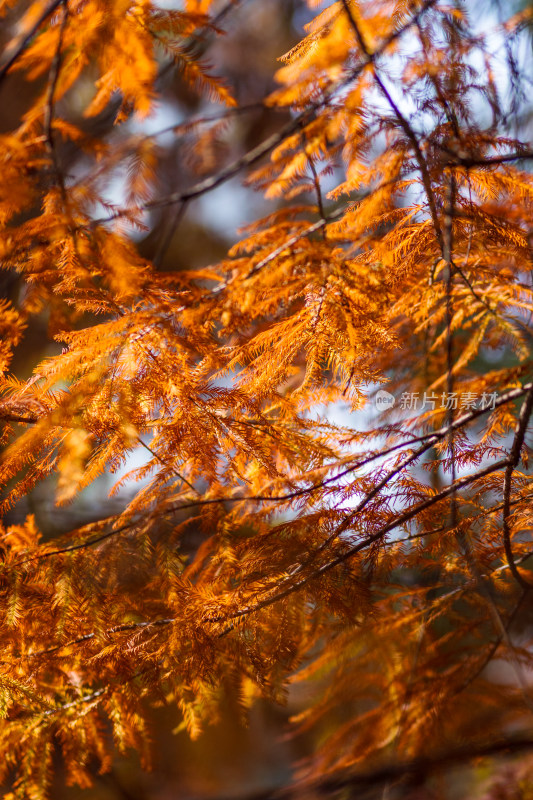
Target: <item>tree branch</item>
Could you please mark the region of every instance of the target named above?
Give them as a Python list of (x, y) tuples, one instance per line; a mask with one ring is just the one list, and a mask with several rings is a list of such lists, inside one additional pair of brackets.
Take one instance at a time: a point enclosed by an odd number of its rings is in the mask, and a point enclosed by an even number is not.
[(513, 472), (520, 460), (522, 447), (533, 408), (533, 388), (529, 391), (521, 408), (512, 447), (509, 458), (509, 463), (505, 472), (504, 481), (503, 524), (503, 539), (506, 556), (512, 575), (520, 586), (524, 589), (529, 589), (533, 586), (523, 578), (515, 563), (511, 543), (511, 531), (509, 523), (511, 490)]
[(20, 42), (6, 62), (0, 69), (0, 85), (8, 73), (11, 68), (16, 62), (28, 46), (40, 27), (65, 0), (53, 0), (49, 6), (45, 9), (35, 23), (32, 28)]
[(372, 61), (414, 25), (430, 8), (436, 4), (437, 0), (426, 0), (419, 11), (404, 25), (388, 37), (373, 54), (336, 82), (323, 92), (321, 99), (310, 105), (310, 107), (285, 124), (282, 128), (251, 150), (225, 167), (216, 174), (201, 181), (184, 191), (171, 193), (165, 197), (143, 203), (134, 209), (119, 209), (109, 216), (96, 219), (81, 228), (92, 228), (132, 214), (133, 212), (154, 209), (194, 199), (218, 187), (232, 178), (245, 168), (254, 164), (271, 151), (287, 137), (313, 120), (316, 114), (331, 101), (333, 95), (356, 79)]

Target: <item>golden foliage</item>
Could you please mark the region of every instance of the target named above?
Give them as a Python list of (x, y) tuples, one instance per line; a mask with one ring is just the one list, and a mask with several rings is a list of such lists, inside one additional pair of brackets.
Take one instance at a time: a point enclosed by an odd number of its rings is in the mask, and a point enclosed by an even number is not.
[[(188, 168), (201, 175), (190, 190), (158, 198), (160, 152), (153, 138), (130, 132), (126, 123), (150, 115), (157, 97), (158, 56), (169, 55), (189, 90), (239, 111), (239, 100), (193, 46), (207, 29), (217, 35), (210, 2), (188, 1), (182, 11), (164, 11), (148, 0), (63, 0), (47, 9), (37, 0), (24, 9), (3, 77), (17, 71), (38, 86), (18, 127), (0, 137), (0, 248), (3, 268), (22, 277), (21, 305), (0, 301), (0, 416), (4, 449), (0, 464), (4, 513), (42, 478), (58, 474), (56, 503), (68, 503), (103, 472), (117, 472), (139, 448), (148, 458), (114, 485), (139, 484), (122, 511), (46, 544), (32, 519), (0, 529), (2, 648), (0, 668), (0, 779), (9, 785), (8, 798), (47, 797), (56, 750), (61, 751), (68, 782), (88, 787), (94, 762), (106, 772), (115, 753), (135, 747), (149, 765), (147, 707), (160, 697), (176, 705), (192, 738), (216, 715), (222, 687), (232, 682), (245, 709), (261, 694), (281, 701), (291, 681), (308, 681), (314, 697), (294, 720), (299, 729), (319, 727), (322, 743), (299, 778), (309, 780), (372, 763), (428, 757), (455, 740), (470, 744), (511, 729), (529, 730), (532, 700), (524, 676), (533, 665), (529, 627), (524, 624), (518, 647), (512, 627), (531, 594), (531, 498), (527, 430), (533, 405), (532, 362), (531, 216), (533, 191), (527, 144), (507, 127), (493, 55), (462, 5), (435, 0), (341, 0), (320, 11), (275, 75), (279, 85), (264, 104), (293, 113), (259, 148), (226, 165), (225, 124), (184, 123)], [(221, 264), (167, 274), (139, 255), (132, 232), (150, 209), (188, 202), (240, 173), (272, 203), (272, 213), (248, 226)], [(41, 362), (26, 383), (7, 374), (28, 318), (45, 310), (63, 351)], [(83, 116), (95, 117), (113, 105), (117, 137), (105, 142), (62, 116), (57, 102), (89, 75), (94, 85)], [(57, 137), (82, 151), (90, 166), (82, 176), (64, 176), (57, 158)], [(359, 415), (375, 386), (398, 399), (366, 430)], [(117, 167), (126, 175), (123, 208), (106, 200), (106, 184)], [(514, 678), (509, 684), (490, 682), (484, 669), (494, 658), (509, 662)], [(527, 19), (525, 12), (495, 25), (517, 38)], [(191, 555), (179, 548), (191, 523), (202, 540)], [(353, 413), (346, 427), (331, 421), (331, 410), (343, 402)], [(505, 356), (490, 368), (488, 355)]]

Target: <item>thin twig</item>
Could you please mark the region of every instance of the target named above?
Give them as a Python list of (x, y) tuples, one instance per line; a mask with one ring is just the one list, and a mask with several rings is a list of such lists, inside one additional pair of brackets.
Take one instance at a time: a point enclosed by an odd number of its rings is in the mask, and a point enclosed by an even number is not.
[(531, 584), (523, 578), (515, 563), (511, 543), (511, 531), (509, 523), (511, 490), (513, 472), (520, 460), (522, 447), (533, 408), (533, 389), (531, 389), (522, 405), (509, 458), (509, 463), (504, 476), (503, 530), (503, 539), (506, 556), (512, 575), (520, 586), (524, 589), (532, 588)]
[[(454, 690), (453, 695), (455, 696), (461, 693), (472, 684), (488, 665), (495, 655), (505, 637), (501, 633), (490, 646), (487, 652), (480, 660), (476, 667), (475, 671), (471, 674)], [(504, 627), (506, 634), (508, 640), (510, 636), (510, 629), (514, 621), (523, 602), (528, 594), (527, 589), (521, 593), (518, 601), (510, 614)], [(507, 564), (500, 568), (501, 569), (509, 568)], [(529, 558), (529, 554), (526, 556)]]
[[(138, 622), (121, 624), (105, 630), (101, 634), (106, 637), (122, 632), (159, 627), (164, 627), (178, 622), (178, 617), (166, 617)], [(85, 642), (93, 640), (98, 636), (97, 632), (93, 631), (75, 639), (47, 648), (24, 654), (17, 655), (16, 660), (23, 658), (33, 659), (46, 655), (51, 655), (73, 646), (76, 646)], [(440, 605), (454, 597), (463, 594), (478, 583), (474, 578), (460, 586), (445, 594), (437, 598)], [(504, 564), (490, 571), (490, 576), (499, 574), (510, 568), (508, 564)], [(217, 635), (221, 639), (235, 628), (235, 624), (229, 624)], [(518, 563), (523, 563), (533, 556), (533, 550), (522, 556)], [(518, 606), (514, 609), (512, 618), (517, 611), (522, 600), (520, 600)], [(427, 616), (428, 609), (421, 610), (422, 615)], [(409, 540), (395, 539), (394, 544)], [(1, 663), (14, 663), (8, 659), (4, 659)], [(498, 646), (502, 640), (500, 636), (497, 640)], [(507, 629), (510, 625), (510, 619), (507, 620)], [(526, 597), (524, 592), (522, 598)]]
[(169, 248), (176, 232), (184, 216), (187, 209), (187, 203), (185, 200), (175, 211), (171, 220), (161, 238), (158, 248), (152, 261), (153, 265), (156, 269), (160, 267)]
[(197, 494), (199, 494), (197, 489), (179, 472), (148, 445), (143, 441), (141, 437), (136, 438), (140, 444), (158, 461), (164, 466), (172, 470), (177, 477), (193, 491)]
[[(417, 442), (426, 442), (424, 446), (408, 457), (410, 463), (439, 441), (449, 435), (449, 429), (446, 425), (440, 429), (429, 434), (424, 434), (396, 444), (384, 451), (377, 452), (356, 463), (338, 474), (305, 488), (282, 495), (247, 495), (236, 497), (201, 498), (169, 506), (159, 512), (163, 515), (172, 514), (192, 508), (226, 503), (263, 502), (283, 503), (314, 492), (377, 459)], [(92, 546), (132, 528), (139, 522), (131, 521), (86, 541), (43, 553), (15, 562), (12, 566), (20, 566), (24, 564)], [(533, 390), (533, 383), (529, 383), (524, 386), (508, 391), (494, 402), (494, 408), (501, 406)], [(453, 429), (457, 430), (493, 408), (473, 409), (454, 420)], [(116, 517), (109, 517), (110, 521)]]
[(44, 10), (31, 29), (20, 42), (9, 59), (0, 70), (0, 85), (8, 73), (11, 68), (16, 62), (28, 46), (42, 24), (48, 19), (64, 0), (53, 0), (53, 2)]
[[(394, 529), (413, 519), (422, 511), (449, 497), (459, 489), (463, 488), (474, 481), (506, 467), (508, 463), (507, 458), (494, 463), (477, 472), (459, 479), (453, 486), (449, 486), (445, 489), (397, 516), (394, 520), (386, 524), (372, 534), (315, 569), (294, 583), (289, 579), (290, 585), (283, 589), (283, 583), (277, 584), (275, 593), (253, 605), (231, 614), (226, 618), (231, 619), (242, 617), (263, 609), (294, 593), (310, 582), (320, 577), (369, 547)], [(348, 526), (343, 521), (337, 530), (344, 532)], [(222, 617), (210, 619), (211, 623), (221, 621)]]
[(68, 18), (68, 0), (61, 0), (62, 8), (63, 12), (58, 35), (58, 41), (50, 69), (48, 86), (43, 123), (47, 145), (54, 171), (57, 184), (60, 190), (64, 208), (67, 209), (67, 198), (64, 180), (58, 157), (53, 126), (55, 99), (55, 94), (61, 67), (63, 38)]
[(186, 190), (169, 194), (165, 197), (143, 203), (133, 209), (118, 209), (106, 217), (96, 219), (82, 228), (92, 228), (132, 214), (133, 212), (160, 208), (196, 198), (216, 188), (231, 179), (245, 168), (254, 164), (271, 151), (287, 137), (303, 127), (314, 119), (316, 114), (330, 103), (334, 95), (358, 78), (373, 61), (406, 32), (430, 9), (436, 4), (437, 0), (426, 0), (418, 12), (407, 22), (388, 37), (374, 52), (371, 57), (365, 59), (322, 93), (322, 97), (284, 125), (279, 131), (273, 134), (254, 148), (225, 167), (216, 174), (201, 181)]
[[(420, 172), (429, 207), (434, 229), (441, 251), (444, 251), (444, 240), (438, 216), (436, 203), (431, 183), (428, 167), (423, 155), (418, 139), (412, 127), (400, 110), (379, 75), (376, 62), (379, 51), (371, 52), (367, 45), (357, 22), (346, 0), (342, 0), (342, 4), (360, 47), (367, 59), (374, 66), (374, 79), (380, 90), (393, 112), (400, 126), (411, 144)], [(413, 23), (418, 24), (420, 16)]]
[[(345, 208), (339, 208), (318, 220), (302, 231), (288, 239), (279, 246), (250, 269), (243, 279), (247, 280), (255, 275), (283, 252), (291, 247), (298, 242), (315, 232), (322, 229), (327, 225), (344, 214), (346, 210)], [(218, 287), (215, 291), (219, 292), (224, 287)]]
[[(480, 595), (486, 600), (496, 631), (508, 647), (511, 664), (520, 687), (525, 704), (533, 712), (533, 702), (530, 697), (526, 679), (520, 664), (514, 653), (512, 642), (497, 605), (493, 586), (491, 581), (480, 573), (469, 539), (463, 529), (458, 529), (456, 537), (469, 568), (478, 585)], [(447, 206), (444, 224), (444, 241), (445, 249), (443, 254), (447, 267), (446, 299), (447, 359), (447, 388), (449, 397), (453, 394), (454, 377), (453, 372), (453, 332), (452, 328), (453, 314), (453, 279), (454, 275), (453, 258), (453, 223), (455, 210), (456, 188), (455, 177), (452, 169), (449, 180)], [(448, 420), (450, 431), (449, 447), (450, 453), (452, 486), (455, 482), (455, 455), (453, 426), (453, 406), (450, 405)], [(451, 530), (457, 527), (457, 506), (455, 492), (451, 497)], [(512, 471), (513, 447), (505, 474), (505, 487), (509, 481)], [(509, 564), (513, 577), (518, 571), (512, 559)], [(524, 407), (530, 402), (533, 406), (533, 389), (526, 399)], [(506, 518), (505, 511), (505, 490), (504, 493), (504, 527)], [(506, 553), (509, 561), (510, 543)], [(531, 412), (531, 405), (526, 421), (526, 426)], [(527, 588), (527, 583), (521, 582), (523, 588)], [(509, 542), (509, 538), (504, 536), (504, 541)], [(520, 451), (521, 441), (518, 450), (518, 459)]]

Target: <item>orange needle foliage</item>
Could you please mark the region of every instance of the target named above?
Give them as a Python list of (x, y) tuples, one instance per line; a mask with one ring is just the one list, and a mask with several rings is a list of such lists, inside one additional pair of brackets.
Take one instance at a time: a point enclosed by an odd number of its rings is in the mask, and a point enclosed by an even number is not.
[[(529, 20), (526, 11), (494, 21), (491, 40), (478, 32), (467, 2), (443, 0), (340, 0), (319, 11), (301, 42), (285, 55), (266, 105), (286, 111), (276, 131), (233, 162), (213, 153), (202, 123), (190, 122), (200, 173), (189, 187), (165, 196), (157, 186), (158, 150), (150, 136), (92, 137), (61, 114), (61, 100), (90, 75), (95, 88), (83, 114), (90, 119), (115, 103), (115, 130), (149, 114), (157, 98), (158, 59), (170, 58), (192, 89), (211, 102), (240, 110), (227, 84), (190, 44), (218, 31), (212, 2), (187, 0), (179, 11), (165, 11), (149, 0), (35, 0), (24, 13), (0, 67), (2, 85), (20, 73), (37, 87), (17, 128), (1, 135), (0, 248), (3, 269), (19, 272), (25, 286), (20, 304), (0, 303), (0, 411), (5, 449), (0, 464), (4, 513), (46, 476), (58, 472), (56, 503), (67, 503), (103, 472), (120, 468), (136, 448), (147, 450), (148, 461), (128, 476), (138, 488), (122, 512), (43, 544), (33, 520), (1, 530), (0, 774), (12, 798), (47, 797), (55, 749), (60, 749), (69, 782), (89, 786), (94, 762), (105, 772), (116, 752), (133, 746), (147, 759), (146, 707), (162, 697), (178, 706), (192, 737), (213, 717), (223, 687), (233, 683), (245, 704), (260, 694), (282, 700), (289, 681), (307, 680), (316, 687), (295, 725), (322, 730), (321, 745), (299, 778), (314, 781), (375, 765), (434, 758), (463, 742), (465, 757), (495, 746), (506, 732), (532, 729), (533, 697), (526, 675), (533, 665), (531, 634), (524, 617), (531, 600), (532, 477), (528, 469), (527, 432), (533, 405), (531, 252), (533, 182), (526, 162), (533, 154), (506, 118), (507, 89), (494, 75), (508, 62), (513, 100), (521, 101), (513, 50)], [(150, 210), (185, 206), (238, 174), (271, 201), (271, 213), (249, 226), (221, 263), (168, 274), (139, 255), (134, 234)], [(22, 384), (8, 373), (11, 356), (29, 318), (47, 308), (64, 351), (35, 366), (34, 378)], [(394, 396), (369, 431), (359, 410), (377, 386)], [(85, 153), (84, 174), (66, 175), (58, 153), (64, 143)], [(124, 204), (109, 205), (106, 178), (121, 164), (124, 168)], [(186, 557), (179, 544), (192, 523), (201, 534), (202, 544)], [(486, 670), (491, 661), (508, 662), (510, 678), (499, 681)], [(346, 426), (334, 423), (335, 402), (356, 411)], [(491, 368), (484, 356), (490, 349), (503, 356)]]

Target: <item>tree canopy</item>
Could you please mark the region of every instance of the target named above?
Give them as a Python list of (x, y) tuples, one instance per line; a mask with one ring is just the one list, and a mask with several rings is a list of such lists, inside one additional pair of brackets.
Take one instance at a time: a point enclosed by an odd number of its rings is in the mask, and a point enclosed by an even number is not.
[[(316, 731), (314, 753), (295, 775), (296, 786), (332, 793), (396, 784), (399, 795), (445, 766), (533, 749), (532, 632), (532, 493), (528, 433), (533, 405), (532, 335), (532, 228), (530, 5), (466, 0), (346, 0), (282, 4), (308, 20), (301, 40), (291, 43), (264, 3), (130, 0), (2, 0), (1, 120), (0, 247), (4, 298), (0, 303), (1, 545), (0, 776), (8, 798), (47, 798), (59, 753), (68, 783), (86, 787), (129, 747), (150, 763), (149, 706), (175, 704), (192, 738), (214, 719), (225, 692), (236, 691), (243, 713), (262, 695), (281, 703), (295, 682), (306, 684), (305, 703), (292, 721), (296, 731)], [(13, 517), (38, 484), (51, 478), (56, 506), (66, 506), (102, 476), (116, 473), (115, 504), (60, 535), (43, 537), (34, 515)], [(505, 762), (496, 759), (475, 791), (498, 799), (531, 795), (533, 757)], [(233, 241), (198, 221), (197, 208), (214, 224), (236, 193), (236, 180), (245, 187), (249, 218)], [(180, 118), (154, 130), (153, 119), (171, 87)], [(256, 25), (257, 48), (232, 26), (239, 18)], [(19, 358), (32, 329), (41, 339)], [(432, 797), (449, 797), (446, 783), (432, 787)], [(205, 244), (198, 258), (191, 236)]]

